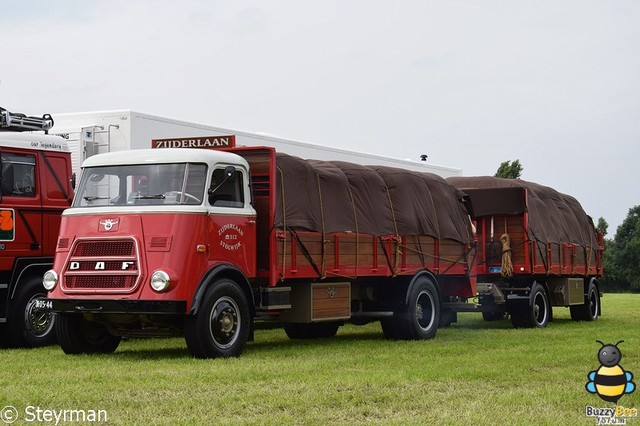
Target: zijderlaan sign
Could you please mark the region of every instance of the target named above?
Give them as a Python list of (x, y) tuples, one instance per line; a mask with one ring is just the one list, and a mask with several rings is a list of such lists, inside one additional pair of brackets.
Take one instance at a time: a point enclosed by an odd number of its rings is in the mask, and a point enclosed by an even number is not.
[(228, 135), (224, 136), (215, 136), (193, 137), (178, 138), (156, 139), (152, 139), (151, 144), (152, 148), (203, 148), (207, 149), (226, 148), (230, 148), (235, 147), (235, 135)]

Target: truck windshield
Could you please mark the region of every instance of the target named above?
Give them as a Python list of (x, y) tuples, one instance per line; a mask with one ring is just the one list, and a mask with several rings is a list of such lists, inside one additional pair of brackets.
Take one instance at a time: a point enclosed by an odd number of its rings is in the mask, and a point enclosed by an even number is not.
[(202, 204), (204, 197), (206, 170), (206, 164), (191, 163), (181, 164), (124, 165), (84, 168), (80, 184), (73, 203), (73, 207), (98, 207), (132, 205), (197, 205)]

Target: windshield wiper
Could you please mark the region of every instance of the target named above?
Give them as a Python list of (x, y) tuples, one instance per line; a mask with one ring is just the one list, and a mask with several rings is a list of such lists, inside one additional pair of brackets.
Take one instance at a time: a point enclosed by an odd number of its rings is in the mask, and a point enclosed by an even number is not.
[(164, 194), (156, 194), (154, 195), (143, 195), (134, 197), (134, 199), (164, 199), (166, 198)]
[(108, 197), (94, 196), (85, 196), (82, 198), (86, 201), (94, 201), (100, 199), (108, 199)]

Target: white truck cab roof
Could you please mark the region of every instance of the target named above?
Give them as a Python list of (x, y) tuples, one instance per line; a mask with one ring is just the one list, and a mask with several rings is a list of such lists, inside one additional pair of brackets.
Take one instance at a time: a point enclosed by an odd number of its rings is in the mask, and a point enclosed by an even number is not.
[(166, 163), (206, 163), (210, 168), (220, 163), (234, 165), (242, 165), (247, 171), (249, 168), (248, 163), (240, 156), (233, 153), (215, 150), (199, 149), (191, 149), (187, 148), (181, 149), (164, 148), (162, 149), (137, 149), (126, 151), (118, 151), (96, 155), (89, 158), (83, 162), (82, 168), (90, 167), (120, 165), (132, 165)]

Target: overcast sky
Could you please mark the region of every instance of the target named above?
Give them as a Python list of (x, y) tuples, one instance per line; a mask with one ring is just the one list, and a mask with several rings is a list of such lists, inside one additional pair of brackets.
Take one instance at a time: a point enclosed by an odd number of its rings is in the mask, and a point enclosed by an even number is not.
[(157, 1), (64, 1), (0, 0), (0, 106), (12, 111), (36, 114), (124, 109), (377, 154), (413, 160), (426, 153), (431, 163), (462, 168), (465, 175), (493, 175), (501, 161), (519, 159), (525, 168), (521, 178), (547, 185), (576, 197), (595, 220), (602, 215), (610, 223), (610, 238), (631, 207), (640, 203), (640, 1), (567, 0), (399, 1), (267, 1)]

